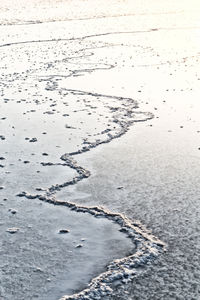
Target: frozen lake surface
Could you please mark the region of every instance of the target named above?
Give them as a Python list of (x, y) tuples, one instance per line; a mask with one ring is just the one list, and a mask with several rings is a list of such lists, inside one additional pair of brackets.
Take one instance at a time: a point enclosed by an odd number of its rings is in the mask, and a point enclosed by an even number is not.
[[(200, 278), (199, 257), (199, 194), (200, 150), (199, 93), (200, 89), (199, 56), (200, 51), (199, 18), (200, 7), (197, 1), (161, 1), (109, 1), (90, 0), (22, 1), (1, 1), (0, 8), (0, 159), (0, 252), (0, 300), (43, 299), (72, 299), (196, 299), (200, 297), (199, 282)], [(167, 244), (167, 252), (163, 252), (163, 245), (159, 238)], [(141, 223), (153, 231), (156, 239)]]

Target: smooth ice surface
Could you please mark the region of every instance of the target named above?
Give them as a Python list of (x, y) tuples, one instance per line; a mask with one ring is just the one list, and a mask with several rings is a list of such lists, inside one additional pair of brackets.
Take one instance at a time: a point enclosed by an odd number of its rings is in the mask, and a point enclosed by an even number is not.
[[(5, 206), (1, 206), (0, 217), (1, 217), (0, 232), (0, 237), (1, 257), (0, 261), (1, 273), (0, 277), (1, 285), (1, 299), (58, 299), (65, 294), (71, 294), (86, 287), (90, 280), (105, 270), (105, 266), (113, 260), (134, 252), (134, 244), (123, 233), (119, 232), (119, 226), (104, 218), (99, 219), (86, 214), (69, 211), (69, 209), (44, 203), (37, 200), (27, 202), (27, 200), (20, 200), (14, 208), (18, 211), (15, 216)], [(14, 227), (19, 228), (18, 232), (14, 234), (8, 233), (6, 229)], [(70, 233), (58, 233), (62, 229), (68, 229)], [(78, 244), (83, 246), (77, 249)], [(8, 200), (9, 205), (12, 201)]]

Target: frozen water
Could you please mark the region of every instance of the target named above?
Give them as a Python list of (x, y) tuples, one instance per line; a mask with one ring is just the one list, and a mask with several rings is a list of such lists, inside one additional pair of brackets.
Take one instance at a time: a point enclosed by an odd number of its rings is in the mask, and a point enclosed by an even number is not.
[[(99, 207), (103, 205), (113, 211), (124, 212), (133, 220), (138, 217), (168, 243), (175, 251), (175, 256), (169, 251), (166, 262), (164, 257), (161, 264), (167, 275), (158, 280), (159, 268), (154, 273), (156, 284), (149, 287), (149, 278), (144, 276), (129, 287), (131, 297), (138, 296), (148, 300), (152, 290), (156, 299), (179, 297), (173, 292), (175, 277), (177, 290), (184, 286), (183, 299), (198, 298), (200, 292), (196, 289), (186, 291), (185, 282), (189, 282), (194, 288), (199, 272), (191, 272), (199, 256), (193, 255), (194, 260), (189, 267), (190, 245), (188, 236), (181, 238), (182, 243), (176, 247), (181, 232), (174, 231), (174, 226), (195, 236), (197, 224), (195, 215), (197, 199), (193, 194), (188, 216), (177, 217), (176, 212), (186, 211), (178, 192), (185, 200), (184, 191), (190, 200), (192, 189), (198, 195), (197, 175), (198, 141), (198, 103), (193, 100), (198, 98), (199, 27), (198, 15), (199, 6), (197, 1), (173, 1), (152, 1), (151, 5), (146, 1), (113, 1), (99, 5), (99, 1), (78, 1), (63, 1), (1, 1), (0, 22), (0, 52), (1, 60), (0, 91), (1, 95), (0, 108), (0, 168), (1, 222), (0, 297), (4, 299), (53, 299), (85, 289), (91, 280), (89, 290), (66, 299), (93, 299), (111, 293), (120, 299), (127, 299), (127, 294), (112, 288), (114, 280), (126, 281), (144, 270), (143, 266), (157, 256), (163, 245), (138, 223)], [(183, 265), (185, 275), (177, 277), (173, 274), (181, 274), (180, 268), (174, 269), (174, 265)], [(163, 163), (162, 157), (167, 161), (173, 161), (176, 167)], [(191, 177), (186, 174), (184, 161), (192, 173)], [(173, 205), (166, 195), (168, 191), (174, 200)], [(168, 267), (173, 269), (172, 283), (169, 274)], [(180, 160), (180, 153), (191, 161)], [(182, 179), (176, 169), (184, 170)], [(58, 234), (61, 229), (70, 231), (65, 234)], [(188, 141), (197, 148), (188, 148)], [(167, 135), (176, 131), (174, 138)], [(181, 253), (186, 253), (180, 264)], [(168, 290), (162, 289), (164, 281)], [(185, 226), (190, 220), (193, 226)], [(192, 247), (198, 250), (198, 242)], [(152, 135), (152, 127), (157, 128)], [(170, 158), (165, 158), (169, 150)], [(112, 263), (115, 258), (122, 259)], [(192, 178), (192, 185), (187, 185)], [(136, 125), (139, 121), (144, 123)]]

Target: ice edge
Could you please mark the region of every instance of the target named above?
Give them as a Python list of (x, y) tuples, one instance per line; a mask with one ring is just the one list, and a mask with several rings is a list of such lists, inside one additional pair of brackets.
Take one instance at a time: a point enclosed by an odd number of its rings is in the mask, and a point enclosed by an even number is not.
[[(161, 241), (150, 233), (145, 227), (138, 222), (132, 221), (122, 214), (112, 212), (100, 206), (83, 206), (72, 202), (57, 200), (54, 195), (58, 191), (70, 185), (74, 185), (91, 175), (90, 171), (78, 165), (73, 156), (81, 154), (99, 146), (99, 145), (108, 143), (115, 139), (120, 137), (126, 133), (133, 123), (143, 121), (149, 120), (153, 118), (153, 114), (133, 110), (138, 108), (137, 102), (130, 98), (120, 97), (87, 92), (78, 90), (66, 89), (66, 91), (74, 94), (113, 98), (117, 100), (126, 100), (132, 107), (128, 109), (125, 108), (124, 114), (130, 119), (126, 122), (118, 116), (113, 116), (113, 121), (119, 125), (119, 131), (114, 134), (108, 134), (107, 138), (95, 142), (83, 147), (77, 151), (63, 154), (60, 158), (64, 163), (57, 163), (57, 164), (49, 162), (45, 163), (40, 163), (44, 166), (60, 165), (67, 166), (73, 169), (77, 172), (77, 176), (76, 176), (70, 180), (60, 184), (53, 185), (46, 190), (43, 190), (46, 194), (30, 194), (24, 191), (16, 195), (19, 197), (24, 197), (28, 199), (35, 199), (55, 205), (62, 205), (76, 212), (87, 213), (97, 218), (103, 217), (114, 222), (120, 226), (120, 231), (127, 235), (136, 247), (136, 252), (126, 257), (112, 261), (107, 267), (107, 271), (92, 279), (87, 288), (76, 294), (70, 295), (65, 295), (59, 300), (82, 300), (101, 299), (102, 297), (111, 295), (113, 291), (113, 286), (114, 282), (126, 283), (138, 274), (139, 268), (151, 262), (161, 253), (166, 249), (166, 245)], [(143, 114), (143, 119), (134, 119), (134, 115), (138, 115)]]
[(95, 278), (89, 283), (88, 287), (79, 293), (67, 296), (68, 295), (63, 296), (60, 300), (81, 300), (100, 299), (101, 297), (110, 295), (113, 291), (112, 286), (115, 281), (119, 281), (123, 283), (130, 281), (133, 277), (137, 275), (137, 271), (138, 269), (154, 259), (165, 250), (165, 243), (164, 243), (154, 236), (138, 222), (133, 222), (125, 216), (119, 213), (115, 213), (98, 206), (84, 206), (71, 202), (58, 200), (53, 197), (38, 195), (31, 195), (25, 192), (23, 192), (17, 196), (23, 196), (29, 199), (36, 199), (55, 205), (60, 205), (65, 206), (76, 212), (87, 213), (92, 215), (97, 218), (103, 217), (112, 221), (120, 225), (120, 231), (127, 235), (127, 237), (131, 239), (137, 250), (132, 254), (124, 258), (115, 260), (107, 266), (107, 271), (101, 274)]

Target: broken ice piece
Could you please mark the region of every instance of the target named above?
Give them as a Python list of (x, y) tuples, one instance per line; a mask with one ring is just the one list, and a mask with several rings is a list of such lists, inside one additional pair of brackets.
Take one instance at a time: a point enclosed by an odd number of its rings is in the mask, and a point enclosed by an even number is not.
[(8, 228), (6, 231), (12, 234), (13, 234), (19, 231), (19, 228), (14, 227), (12, 228)]
[(38, 267), (37, 266), (34, 270), (34, 272), (42, 272), (42, 269)]
[(17, 212), (17, 210), (10, 208), (9, 211), (10, 212), (13, 214), (16, 214)]
[(60, 229), (59, 232), (61, 234), (65, 234), (70, 232), (70, 230), (66, 229)]
[(33, 137), (35, 138), (30, 139), (29, 142), (37, 142), (37, 138)]

